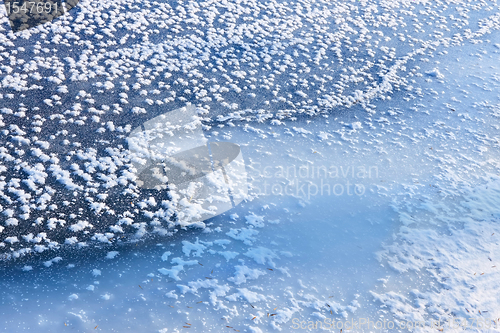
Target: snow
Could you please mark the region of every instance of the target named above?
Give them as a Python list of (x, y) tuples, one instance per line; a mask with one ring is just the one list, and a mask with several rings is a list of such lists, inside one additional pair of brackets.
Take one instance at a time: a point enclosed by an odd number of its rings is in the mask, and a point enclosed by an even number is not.
[(248, 267), (244, 265), (239, 265), (235, 266), (235, 272), (234, 277), (229, 277), (228, 280), (236, 284), (236, 285), (240, 285), (248, 281), (246, 280), (248, 279), (256, 279), (260, 276), (265, 274), (267, 273), (263, 270), (259, 269), (251, 269)]
[(107, 300), (111, 299), (111, 295), (106, 293), (106, 294), (101, 295), (101, 297), (102, 299), (107, 301)]
[(173, 254), (171, 253), (173, 252), (167, 251), (163, 253), (161, 257), (162, 261), (167, 261), (169, 256)]
[(230, 251), (218, 251), (217, 253), (221, 255), (228, 261), (237, 257), (239, 254), (238, 252)]
[[(294, 331), (294, 323), (305, 323), (313, 331), (317, 322), (390, 321), (399, 324), (426, 323), (403, 331), (428, 332), (437, 327), (451, 333), (458, 329), (447, 326), (451, 319), (470, 321), (463, 331), (495, 331), (500, 317), (498, 258), (500, 171), (498, 148), (500, 104), (499, 6), (494, 2), (365, 1), (325, 2), (200, 1), (194, 2), (93, 2), (85, 0), (67, 14), (35, 28), (13, 34), (4, 15), (0, 47), (0, 253), (4, 266), (2, 271), (3, 327), (9, 331), (51, 331), (63, 327), (76, 331), (136, 332), (223, 331), (257, 332)], [(179, 174), (170, 174), (160, 167), (178, 168)], [(364, 326), (360, 332), (375, 331)], [(186, 183), (181, 180), (200, 175)]]
[(172, 259), (171, 263), (176, 265), (171, 267), (170, 269), (162, 268), (157, 271), (161, 273), (161, 274), (166, 275), (173, 279), (177, 281), (180, 281), (179, 273), (184, 270), (184, 266), (186, 265), (190, 266), (199, 264), (199, 262), (194, 260), (185, 261), (181, 258), (179, 257), (175, 257), (177, 258)]
[(114, 259), (119, 253), (119, 251), (109, 251), (106, 256), (106, 259)]
[(196, 256), (200, 257), (203, 253), (206, 248), (206, 246), (202, 244), (200, 244), (198, 239), (197, 238), (196, 243), (192, 243), (188, 241), (182, 241), (183, 246), (182, 248), (184, 255), (188, 257), (191, 256), (191, 252), (193, 252), (192, 256)]
[(271, 260), (279, 257), (271, 250), (267, 248), (263, 247), (258, 247), (256, 248), (250, 248), (244, 255), (254, 260), (259, 264), (264, 265), (268, 264), (271, 267), (275, 267), (275, 263)]

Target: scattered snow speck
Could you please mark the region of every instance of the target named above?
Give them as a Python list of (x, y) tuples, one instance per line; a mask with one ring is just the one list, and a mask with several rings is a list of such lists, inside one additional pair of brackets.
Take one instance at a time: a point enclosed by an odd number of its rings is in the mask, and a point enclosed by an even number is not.
[(165, 295), (166, 297), (176, 299), (178, 298), (178, 295), (174, 292), (176, 291), (172, 290), (168, 292)]
[(445, 76), (436, 68), (433, 69), (425, 72), (428, 75), (432, 77), (434, 77), (438, 79), (443, 79)]
[(250, 248), (244, 255), (253, 259), (259, 264), (264, 265), (267, 263), (272, 267), (275, 267), (275, 263), (271, 260), (279, 257), (271, 250), (267, 248), (258, 246), (260, 247), (254, 248)]
[(117, 251), (109, 251), (106, 256), (106, 259), (113, 259), (120, 253)]
[(260, 328), (251, 326), (249, 326), (250, 333), (263, 333), (263, 332)]
[(249, 279), (257, 279), (259, 276), (267, 274), (264, 270), (258, 269), (252, 269), (244, 265), (238, 265), (236, 266), (235, 267), (236, 271), (233, 277), (228, 277), (228, 281), (235, 283), (237, 285), (244, 283)]
[(170, 251), (167, 251), (163, 253), (161, 257), (162, 261), (167, 261), (169, 256), (172, 254)]
[(227, 296), (225, 298), (231, 301), (235, 301), (240, 297), (251, 303), (255, 303), (260, 301), (264, 301), (267, 299), (264, 295), (251, 291), (246, 288), (245, 288), (238, 289), (238, 293)]
[(227, 262), (232, 259), (233, 259), (240, 254), (238, 252), (230, 251), (219, 251), (218, 253), (223, 256), (226, 260)]
[(247, 223), (255, 227), (261, 228), (264, 227), (264, 221), (263, 216), (258, 216), (254, 214), (246, 216), (245, 217)]
[(362, 125), (361, 122), (354, 122), (350, 124), (349, 123), (349, 127), (353, 130), (362, 129)]
[(184, 254), (189, 257), (191, 253), (191, 251), (194, 251), (193, 256), (200, 256), (202, 255), (204, 251), (202, 250), (207, 249), (205, 245), (199, 243), (198, 238), (195, 244), (188, 241), (182, 241), (183, 247), (182, 249)]

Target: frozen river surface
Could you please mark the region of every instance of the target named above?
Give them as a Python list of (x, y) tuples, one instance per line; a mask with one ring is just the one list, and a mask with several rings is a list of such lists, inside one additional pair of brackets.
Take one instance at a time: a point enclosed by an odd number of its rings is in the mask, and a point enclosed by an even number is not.
[[(364, 332), (497, 331), (500, 327), (500, 256), (500, 134), (500, 13), (495, 1), (295, 1), (166, 1), (82, 1), (70, 12), (49, 23), (13, 34), (4, 13), (0, 18), (0, 251), (1, 331), (10, 332), (257, 332), (346, 331)], [(207, 172), (192, 185), (157, 189), (138, 175), (160, 149), (162, 164), (183, 149), (197, 149), (208, 142)], [(179, 109), (195, 113), (182, 123), (183, 134), (151, 131), (147, 122)], [(219, 160), (225, 166), (217, 169), (216, 142), (229, 142), (240, 148), (235, 162)], [(152, 178), (160, 180), (163, 174), (150, 168)], [(144, 139), (132, 148), (131, 136)], [(168, 160), (175, 170), (178, 161)]]

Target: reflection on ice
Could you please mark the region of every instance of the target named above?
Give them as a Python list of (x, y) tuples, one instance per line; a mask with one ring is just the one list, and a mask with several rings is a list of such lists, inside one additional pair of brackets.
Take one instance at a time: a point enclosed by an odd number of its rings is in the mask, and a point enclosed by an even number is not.
[(132, 131), (128, 138), (131, 160), (135, 168), (137, 176), (136, 183), (140, 188), (171, 191), (172, 203), (176, 208), (178, 222), (182, 225), (199, 222), (220, 214), (234, 207), (242, 201), (247, 195), (247, 187), (245, 166), (240, 148), (237, 144), (226, 142), (212, 142), (208, 144), (201, 128), (201, 123), (194, 106), (188, 106), (161, 115), (146, 122)]

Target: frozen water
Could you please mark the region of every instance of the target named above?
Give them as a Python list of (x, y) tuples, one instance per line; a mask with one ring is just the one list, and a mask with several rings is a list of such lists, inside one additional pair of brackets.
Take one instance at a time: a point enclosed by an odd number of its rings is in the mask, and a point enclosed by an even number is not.
[[(0, 38), (0, 249), (4, 259), (1, 273), (3, 330), (11, 332), (35, 331), (178, 332), (187, 329), (197, 332), (255, 332), (316, 330), (316, 322), (390, 321), (396, 325), (423, 322), (426, 327), (404, 327), (401, 331), (429, 332), (438, 320), (445, 332), (458, 329), (445, 325), (456, 318), (466, 331), (495, 331), (500, 317), (498, 258), (499, 157), (500, 65), (498, 4), (494, 2), (364, 1), (232, 2), (97, 2), (83, 1), (66, 16), (14, 35), (3, 15)], [(247, 174), (248, 192), (238, 205), (208, 220), (184, 223), (180, 214), (195, 216), (197, 212), (179, 204), (182, 191), (141, 188), (128, 139), (138, 127), (144, 133), (148, 122), (167, 112), (188, 106), (196, 111), (199, 144), (188, 140), (185, 149), (223, 141), (239, 145)], [(377, 331), (364, 325), (359, 332)]]

